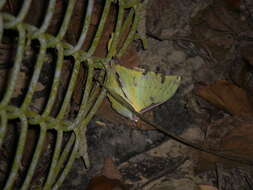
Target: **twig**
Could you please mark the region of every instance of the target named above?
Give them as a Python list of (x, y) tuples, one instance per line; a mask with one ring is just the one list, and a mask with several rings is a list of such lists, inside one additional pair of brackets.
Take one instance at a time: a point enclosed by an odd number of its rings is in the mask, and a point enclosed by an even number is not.
[(150, 179), (145, 183), (143, 184), (139, 187), (134, 188), (133, 190), (137, 190), (142, 189), (146, 186), (153, 182), (154, 181), (160, 178), (168, 173), (172, 173), (173, 172), (188, 159), (186, 158), (183, 159), (176, 164), (171, 168), (166, 169), (163, 171), (159, 173), (155, 176)]
[(166, 129), (148, 120), (141, 114), (135, 111), (133, 107), (120, 96), (117, 94), (108, 89), (106, 86), (99, 81), (96, 80), (102, 87), (106, 89), (108, 93), (120, 103), (120, 104), (125, 106), (125, 107), (131, 111), (138, 117), (146, 123), (158, 130), (167, 135), (174, 140), (180, 143), (206, 153), (212, 154), (221, 158), (228, 159), (226, 160), (234, 161), (239, 163), (253, 166), (253, 161), (248, 159), (236, 156), (229, 154), (225, 154), (221, 152), (218, 152), (214, 150), (212, 150), (201, 145), (196, 144), (189, 141), (183, 138), (172, 133)]

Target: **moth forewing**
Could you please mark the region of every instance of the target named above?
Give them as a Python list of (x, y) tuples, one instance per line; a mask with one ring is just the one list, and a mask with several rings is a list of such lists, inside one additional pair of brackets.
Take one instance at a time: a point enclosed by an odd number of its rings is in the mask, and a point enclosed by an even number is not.
[[(114, 65), (112, 74), (110, 80), (110, 90), (111, 90), (118, 95), (112, 98), (109, 97), (113, 107), (116, 111), (124, 116), (136, 121), (136, 117), (132, 109), (133, 108), (135, 112), (142, 113), (146, 112), (159, 105), (165, 102), (174, 95), (179, 85), (180, 77), (176, 76), (163, 76), (159, 74), (152, 72), (148, 72), (144, 75), (143, 71), (139, 71), (131, 69), (118, 65)], [(119, 100), (119, 95), (121, 99), (124, 99), (125, 103), (122, 104), (122, 101)], [(126, 106), (126, 103), (130, 105), (131, 109)]]

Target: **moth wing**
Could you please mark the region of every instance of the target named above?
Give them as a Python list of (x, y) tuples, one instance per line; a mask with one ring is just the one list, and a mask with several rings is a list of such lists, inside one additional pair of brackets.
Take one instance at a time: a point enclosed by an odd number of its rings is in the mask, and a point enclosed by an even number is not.
[(144, 75), (143, 72), (133, 70), (117, 65), (116, 68), (116, 72), (118, 73), (122, 87), (123, 94), (127, 97), (129, 102), (134, 108), (138, 113), (145, 109), (153, 105), (163, 103), (172, 97), (176, 91), (180, 83), (180, 76), (164, 76), (163, 80), (161, 74), (157, 74), (153, 72), (149, 72)]
[[(118, 83), (120, 82), (116, 73), (117, 72), (111, 72), (111, 73), (108, 77), (108, 79), (106, 85), (109, 90), (115, 94), (116, 94), (122, 98), (128, 103), (133, 106), (129, 100), (125, 95), (122, 89), (121, 84)], [(108, 98), (111, 103), (113, 109), (122, 115), (130, 119), (132, 119), (134, 118), (133, 114), (134, 115), (130, 110), (120, 103), (113, 97), (112, 97), (109, 93)]]

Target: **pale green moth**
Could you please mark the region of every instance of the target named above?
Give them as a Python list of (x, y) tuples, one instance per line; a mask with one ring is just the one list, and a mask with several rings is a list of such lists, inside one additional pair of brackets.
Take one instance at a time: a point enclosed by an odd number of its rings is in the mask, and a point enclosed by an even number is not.
[[(180, 77), (173, 75), (167, 75), (163, 76), (154, 72), (146, 72), (146, 73), (132, 69), (127, 68), (119, 65), (114, 65), (112, 73), (108, 76), (108, 80), (106, 85), (108, 90), (120, 96), (134, 108), (136, 112), (142, 113), (151, 109), (154, 107), (163, 103), (173, 96), (177, 89), (180, 83)], [(132, 120), (138, 121), (138, 118), (134, 114), (110, 95), (108, 95), (109, 100), (114, 110), (115, 110), (122, 115)]]

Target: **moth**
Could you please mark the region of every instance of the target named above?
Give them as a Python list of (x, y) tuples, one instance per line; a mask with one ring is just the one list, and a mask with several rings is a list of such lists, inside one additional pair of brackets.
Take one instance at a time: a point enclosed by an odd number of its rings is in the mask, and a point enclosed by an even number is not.
[[(113, 71), (109, 75), (106, 85), (108, 90), (118, 95), (134, 108), (135, 112), (143, 113), (165, 102), (173, 96), (178, 88), (181, 80), (180, 76), (170, 75), (163, 75), (153, 72), (148, 72), (132, 69), (127, 68), (117, 64), (112, 67)], [(138, 122), (138, 117), (131, 111), (125, 106), (118, 102), (115, 98), (108, 94), (109, 101), (111, 102), (112, 108), (125, 117)]]

